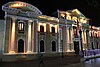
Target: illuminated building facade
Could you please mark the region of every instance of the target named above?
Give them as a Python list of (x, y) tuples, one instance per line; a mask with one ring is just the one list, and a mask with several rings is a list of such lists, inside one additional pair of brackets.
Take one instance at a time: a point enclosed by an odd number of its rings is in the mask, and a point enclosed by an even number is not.
[[(84, 16), (79, 10), (75, 9), (71, 10), (65, 11), (62, 11), (58, 10), (59, 25), (59, 29), (65, 30), (64, 31), (62, 36), (63, 38), (64, 39), (60, 38), (62, 39), (64, 43), (63, 42), (64, 47), (64, 51), (67, 52), (76, 52), (74, 53), (79, 54), (79, 51), (89, 49), (89, 44), (88, 46), (89, 40), (88, 42), (89, 36), (88, 37), (89, 33), (89, 26), (88, 22), (89, 24), (89, 19)], [(63, 22), (62, 26), (60, 23), (62, 23)]]
[(91, 49), (100, 49), (100, 27), (92, 26), (88, 27), (90, 28), (89, 35), (90, 35), (90, 39)]
[[(44, 15), (42, 15), (42, 13), (39, 9), (34, 6), (27, 3), (18, 1), (13, 1), (15, 2), (10, 2), (2, 6), (2, 10), (5, 11), (5, 19), (3, 25), (4, 23), (4, 36), (2, 48), (1, 47), (2, 55), (3, 55), (2, 58), (3, 61), (16, 60), (21, 58), (32, 59), (37, 58), (37, 55), (41, 53), (45, 56), (57, 56), (62, 54), (63, 51), (63, 54), (69, 54), (74, 53), (79, 54), (80, 51), (84, 50), (91, 49), (90, 40), (90, 35), (89, 37), (90, 32), (89, 23), (89, 19), (84, 16), (79, 10), (75, 9), (74, 10), (62, 11), (58, 10), (58, 18), (48, 16)], [(100, 33), (98, 33), (98, 37), (99, 37)], [(100, 30), (99, 28), (98, 31)], [(100, 44), (99, 42), (98, 45)], [(3, 39), (3, 36), (2, 37)]]

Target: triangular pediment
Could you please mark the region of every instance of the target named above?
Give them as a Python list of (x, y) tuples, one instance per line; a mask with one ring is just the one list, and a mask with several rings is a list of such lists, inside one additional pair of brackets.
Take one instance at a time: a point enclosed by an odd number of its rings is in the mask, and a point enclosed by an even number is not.
[(71, 14), (78, 17), (86, 17), (77, 9), (73, 9), (72, 11), (71, 9)]

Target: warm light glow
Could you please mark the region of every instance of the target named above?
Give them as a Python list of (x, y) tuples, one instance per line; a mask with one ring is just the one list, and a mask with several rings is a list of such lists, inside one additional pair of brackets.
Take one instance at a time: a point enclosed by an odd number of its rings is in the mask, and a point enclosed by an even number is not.
[(9, 51), (10, 55), (11, 54), (15, 53), (15, 51)]
[(72, 17), (72, 20), (77, 22), (77, 17)]
[(31, 51), (27, 51), (27, 53), (34, 53)]
[(49, 16), (42, 15), (37, 17), (40, 19), (44, 19), (50, 21), (57, 21), (58, 22), (59, 21), (58, 18), (51, 17)]
[(86, 30), (83, 30), (82, 33), (82, 42), (85, 43), (86, 43)]
[(81, 13), (76, 9), (75, 9), (71, 12), (77, 12), (79, 14)]
[(19, 22), (19, 31), (23, 31), (24, 29), (24, 23), (23, 22)]
[(29, 22), (28, 25), (28, 45), (27, 43), (28, 47), (27, 45), (27, 51), (32, 51), (29, 49), (33, 48), (31, 46), (31, 32), (32, 34), (31, 29), (31, 22)]
[(46, 32), (46, 23), (38, 23), (38, 30), (40, 33), (40, 27), (41, 25), (44, 26), (44, 32)]
[(56, 25), (50, 24), (50, 33), (51, 31), (52, 33), (52, 29), (51, 28), (54, 27), (55, 29), (55, 33), (59, 32), (57, 31), (58, 29), (58, 25)]
[(83, 23), (87, 23), (87, 20), (85, 19), (84, 18)]
[(16, 3), (9, 6), (12, 7), (21, 7), (26, 6), (21, 3)]
[(45, 20), (46, 16), (38, 16), (38, 18), (44, 18)]
[(9, 49), (11, 54), (11, 52), (15, 52), (12, 50), (14, 50), (14, 46), (15, 36), (15, 22), (13, 20), (12, 25), (11, 36), (10, 49)]
[(48, 18), (48, 20), (54, 20), (54, 18)]
[(50, 24), (50, 32), (52, 32), (51, 26), (52, 28), (53, 26), (53, 24)]
[(70, 43), (70, 39), (69, 36), (70, 38), (69, 33), (70, 31), (68, 27), (67, 30), (67, 43)]
[(91, 36), (91, 31), (89, 31), (89, 35)]
[(57, 33), (58, 26), (56, 24), (55, 27), (55, 33)]
[(65, 18), (65, 14), (61, 13), (60, 16), (64, 18)]
[(71, 16), (69, 15), (67, 15), (67, 19), (70, 20), (71, 20)]
[(47, 24), (43, 23), (44, 28), (44, 32), (46, 32), (46, 25)]
[(100, 30), (98, 33), (98, 37), (100, 38)]

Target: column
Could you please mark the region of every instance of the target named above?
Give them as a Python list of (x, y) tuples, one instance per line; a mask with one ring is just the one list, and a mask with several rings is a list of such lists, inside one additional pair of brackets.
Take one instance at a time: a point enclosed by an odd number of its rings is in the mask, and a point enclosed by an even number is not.
[(91, 36), (91, 31), (88, 30), (87, 32), (88, 44), (88, 49), (89, 49), (93, 48), (91, 46), (91, 38), (90, 34)]
[(84, 34), (84, 30), (82, 30), (82, 39), (83, 51), (85, 49), (84, 46), (85, 41)]
[(75, 51), (74, 50), (73, 38), (74, 34), (73, 36), (73, 27), (71, 27), (71, 51)]
[(31, 39), (32, 35), (31, 37), (32, 33), (31, 28), (31, 23), (33, 22), (29, 21), (28, 24), (28, 40), (27, 49), (27, 53), (31, 53), (32, 52), (31, 47), (32, 49), (31, 44), (32, 39), (31, 41)]
[(86, 33), (86, 29), (84, 32), (84, 37), (85, 45), (85, 49), (87, 49), (87, 42)]
[(9, 53), (15, 53), (14, 49), (15, 39), (15, 18), (12, 18), (12, 22), (10, 23), (12, 23), (11, 32), (11, 36), (10, 39), (11, 37), (10, 42), (10, 46)]
[(34, 23), (32, 23), (32, 52), (36, 52), (34, 50)]
[(66, 33), (67, 37), (67, 52), (71, 51), (70, 50), (69, 43), (70, 43), (69, 40), (69, 27), (66, 28), (67, 32), (66, 30), (67, 35)]
[(34, 24), (34, 52), (38, 53), (39, 51), (39, 43), (38, 45), (39, 40), (37, 39), (39, 39), (38, 28), (39, 27), (38, 24), (38, 20), (36, 19), (33, 20)]
[(62, 48), (64, 51), (65, 53), (67, 48), (66, 47), (67, 41), (66, 43), (67, 40), (66, 35), (67, 37), (66, 32), (67, 34), (66, 30), (66, 26), (63, 26), (62, 33), (63, 31), (62, 36), (61, 42), (62, 44)]

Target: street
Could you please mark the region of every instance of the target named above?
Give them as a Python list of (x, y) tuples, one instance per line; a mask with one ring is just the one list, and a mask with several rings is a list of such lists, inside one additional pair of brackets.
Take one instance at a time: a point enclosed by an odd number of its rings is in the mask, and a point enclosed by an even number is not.
[(100, 58), (90, 59), (86, 61), (82, 62), (79, 61), (79, 57), (73, 56), (69, 57), (60, 58), (62, 57), (60, 57), (46, 58), (43, 60), (43, 63), (39, 63), (39, 60), (25, 60), (27, 61), (21, 60), (13, 62), (0, 62), (0, 67), (100, 67)]
[(64, 66), (59, 66), (62, 67), (100, 67), (100, 58), (94, 58), (96, 59), (91, 59), (88, 61), (87, 61), (80, 63), (73, 64)]

